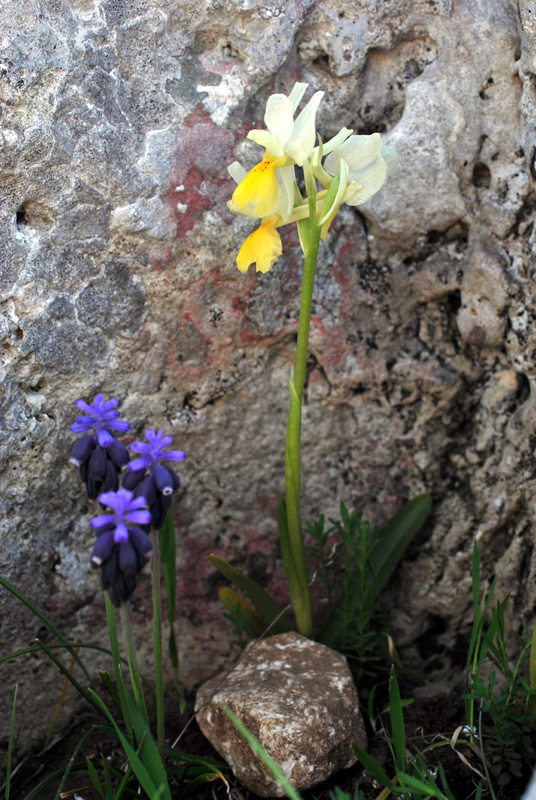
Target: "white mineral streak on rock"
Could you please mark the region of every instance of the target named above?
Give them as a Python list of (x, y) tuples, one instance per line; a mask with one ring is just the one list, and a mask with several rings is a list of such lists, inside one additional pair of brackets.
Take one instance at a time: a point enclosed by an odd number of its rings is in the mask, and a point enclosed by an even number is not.
[(176, 223), (169, 210), (160, 197), (155, 197), (148, 200), (144, 198), (134, 204), (114, 209), (110, 219), (110, 230), (118, 229), (128, 233), (139, 233), (143, 231), (148, 236), (155, 239), (161, 239), (172, 236), (176, 229)]
[[(279, 797), (285, 794), (264, 764), (256, 757), (221, 709), (225, 705), (245, 724), (298, 790), (305, 790), (323, 781), (336, 771), (356, 762), (351, 750), (352, 739), (364, 745), (365, 735), (354, 684), (346, 661), (339, 653), (294, 633), (285, 633), (253, 644), (206, 706), (211, 691), (220, 683), (223, 675), (216, 676), (199, 688), (196, 704), (201, 709), (196, 717), (200, 728), (215, 748), (229, 761), (235, 774), (245, 786), (263, 797)], [(282, 662), (293, 672), (285, 682), (281, 680)], [(284, 661), (273, 656), (285, 652)]]
[(206, 93), (209, 97), (203, 97), (202, 102), (214, 123), (221, 126), (227, 119), (230, 113), (241, 104), (244, 94), (244, 85), (243, 76), (230, 74), (222, 77), (221, 82), (216, 85), (198, 85), (196, 90), (200, 93)]

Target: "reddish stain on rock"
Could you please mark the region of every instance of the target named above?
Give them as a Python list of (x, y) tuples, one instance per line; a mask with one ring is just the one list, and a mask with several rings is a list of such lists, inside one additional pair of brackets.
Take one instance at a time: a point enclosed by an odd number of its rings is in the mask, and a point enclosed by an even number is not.
[(232, 132), (216, 125), (202, 107), (198, 106), (197, 110), (186, 118), (180, 132), (175, 155), (175, 162), (169, 187), (165, 197), (177, 220), (177, 237), (183, 237), (202, 217), (204, 212), (212, 208), (222, 209), (222, 215), (227, 213), (225, 202), (232, 193), (233, 183), (227, 172), (227, 166), (234, 160), (232, 150), (238, 138), (237, 132)]

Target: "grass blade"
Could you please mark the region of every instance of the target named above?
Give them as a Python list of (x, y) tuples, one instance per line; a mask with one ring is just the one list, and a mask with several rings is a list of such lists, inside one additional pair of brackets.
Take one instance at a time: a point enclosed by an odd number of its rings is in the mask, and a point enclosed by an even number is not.
[(35, 640), (39, 646), (56, 665), (86, 701), (91, 705), (102, 715), (102, 711), (94, 701), (91, 696), (78, 682), (69, 672), (67, 668), (63, 664), (50, 650), (47, 645), (46, 645), (38, 639)]
[(10, 792), (11, 769), (12, 753), (13, 749), (14, 727), (16, 704), (18, 689), (18, 684), (16, 684), (14, 693), (12, 710), (10, 728), (10, 733), (8, 745), (7, 760), (7, 773), (5, 791), (5, 800), (9, 800)]
[(86, 759), (87, 769), (91, 780), (93, 784), (94, 788), (101, 798), (104, 796), (101, 782), (99, 778), (97, 770), (92, 762), (88, 756)]
[[(100, 704), (102, 708), (101, 713), (104, 713), (113, 726), (138, 781), (143, 790), (147, 793), (150, 798), (154, 798), (162, 796), (161, 791), (154, 783), (147, 768), (120, 729), (104, 703), (97, 694), (93, 692), (96, 702)], [(136, 728), (137, 719), (142, 719), (134, 703), (128, 695), (133, 724)], [(167, 800), (171, 800), (168, 788), (168, 793), (163, 795)], [(152, 742), (157, 753), (156, 745)], [(142, 720), (144, 727), (146, 723)], [(137, 718), (135, 723), (134, 715)]]
[[(404, 774), (403, 779), (403, 785), (401, 779), (400, 784), (414, 790), (424, 798), (439, 798), (439, 800), (447, 800), (445, 794), (438, 789), (434, 784), (427, 784), (416, 778), (407, 774)], [(414, 796), (420, 796), (417, 794), (414, 792)]]
[(169, 508), (164, 525), (159, 532), (159, 539), (161, 558), (165, 582), (166, 594), (167, 617), (170, 628), (168, 646), (170, 658), (175, 674), (175, 680), (178, 680), (179, 662), (178, 651), (175, 634), (176, 610), (176, 571), (175, 567), (176, 541), (173, 508)]
[[(46, 777), (25, 796), (24, 800), (38, 800), (42, 795), (42, 790), (59, 779), (65, 772), (64, 768), (55, 771)], [(85, 763), (71, 764), (70, 767), (69, 772), (86, 771), (87, 767)]]
[(198, 765), (206, 768), (210, 771), (222, 771), (228, 769), (228, 765), (224, 762), (213, 759), (188, 754), (178, 751), (171, 747), (167, 746), (166, 749), (166, 755), (171, 758), (177, 761), (189, 764)]
[(121, 797), (127, 786), (128, 782), (133, 774), (133, 770), (130, 764), (123, 777), (115, 795), (113, 800), (120, 800)]
[(532, 632), (529, 663), (529, 679), (531, 691), (535, 693), (531, 695), (530, 701), (532, 713), (536, 715), (536, 622)]
[(401, 699), (394, 666), (392, 665), (389, 686), (389, 692), (390, 714), (392, 729), (393, 741), (395, 753), (397, 772), (403, 772), (405, 768), (406, 753), (405, 742), (405, 729)]
[[(58, 777), (62, 775), (62, 779), (55, 796), (55, 800), (58, 800), (64, 788), (69, 775), (72, 771), (87, 770), (87, 766), (85, 762), (78, 765), (74, 764), (74, 761), (84, 744), (91, 734), (98, 732), (110, 732), (109, 726), (98, 725), (100, 726), (92, 726), (82, 737), (78, 743), (69, 762), (64, 770), (60, 770), (54, 773), (54, 780)], [(45, 779), (47, 781), (41, 784), (24, 799), (27, 800), (33, 800), (39, 798), (39, 794), (36, 790), (42, 788), (53, 781)]]
[(258, 741), (242, 722), (233, 713), (229, 708), (223, 707), (224, 712), (246, 740), (252, 749), (270, 771), (276, 780), (280, 783), (290, 800), (301, 800), (300, 796), (284, 774), (281, 769), (269, 755)]
[[(140, 758), (147, 770), (152, 781), (162, 794), (157, 795), (170, 800), (171, 800), (168, 784), (166, 772), (156, 744), (152, 737), (150, 729), (145, 720), (137, 708), (133, 699), (130, 694), (127, 694), (127, 698), (135, 736), (137, 742), (143, 742), (143, 746), (140, 747)], [(163, 792), (161, 786), (165, 787)]]
[(358, 759), (367, 770), (383, 785), (393, 792), (395, 788), (394, 784), (376, 761), (359, 745), (355, 742), (352, 742), (352, 748)]
[(107, 671), (103, 670), (99, 670), (99, 675), (103, 683), (103, 684), (111, 698), (112, 701), (117, 709), (121, 712), (121, 705), (119, 697), (110, 677)]
[[(81, 648), (92, 649), (106, 654), (111, 655), (111, 651), (107, 648), (95, 644), (78, 642), (74, 643), (65, 641), (65, 643), (56, 643), (48, 644), (49, 649), (64, 649)], [(33, 647), (24, 648), (4, 656), (0, 657), (0, 664), (4, 662), (17, 657), (23, 655), (40, 651), (40, 647), (37, 646)]]
[(2, 586), (14, 595), (18, 599), (26, 605), (67, 648), (72, 656), (80, 667), (91, 685), (94, 684), (83, 662), (75, 652), (75, 647), (69, 643), (60, 631), (44, 613), (27, 597), (4, 578), (0, 576), (0, 586)]

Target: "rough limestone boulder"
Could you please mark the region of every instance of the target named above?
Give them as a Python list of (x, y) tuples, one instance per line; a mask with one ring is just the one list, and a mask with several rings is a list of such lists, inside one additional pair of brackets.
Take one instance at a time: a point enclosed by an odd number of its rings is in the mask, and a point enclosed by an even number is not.
[(202, 731), (244, 785), (262, 797), (281, 797), (286, 794), (276, 779), (244, 739), (221, 708), (228, 707), (247, 727), (297, 790), (304, 790), (320, 783), (339, 770), (350, 766), (357, 761), (351, 750), (351, 742), (356, 741), (364, 748), (366, 739), (355, 686), (347, 662), (339, 653), (292, 632), (275, 636), (252, 644), (230, 674), (223, 673), (204, 683), (197, 693), (197, 721)]
[[(284, 229), (284, 255), (270, 274), (240, 276), (234, 255), (252, 226), (229, 212), (225, 204), (234, 187), (226, 166), (237, 159), (252, 167), (260, 151), (244, 134), (262, 125), (266, 98), (275, 91), (289, 91), (297, 79), (326, 92), (317, 123), (324, 142), (344, 125), (359, 133), (379, 132), (400, 151), (400, 166), (384, 190), (359, 210), (343, 209), (321, 250), (316, 280), (303, 420), (303, 520), (335, 516), (341, 500), (379, 526), (411, 496), (430, 490), (434, 512), (388, 587), (384, 601), (400, 657), (435, 681), (462, 669), (471, 613), (470, 553), (477, 537), (485, 576), (497, 573), (497, 597), (512, 593), (507, 618), (508, 646), (515, 652), (536, 605), (534, 430), (536, 415), (534, 200), (536, 121), (536, 25), (532, 0), (247, 0), (27, 0), (1, 4), (0, 87), (2, 110), (0, 176), (0, 572), (43, 608), (70, 640), (107, 642), (102, 594), (88, 559), (94, 541), (77, 472), (68, 466), (75, 399), (117, 396), (138, 440), (147, 426), (167, 429), (188, 457), (180, 473), (184, 489), (177, 505), (181, 669), (188, 687), (233, 660), (232, 633), (223, 623), (216, 593), (219, 578), (205, 556), (213, 550), (262, 583), (285, 606), (287, 599), (278, 544), (277, 502), (283, 491), (284, 426), (295, 337), (302, 258), (296, 230)], [(60, 697), (62, 680), (44, 657), (32, 654), (0, 666), (0, 707), (8, 709), (18, 680), (17, 742), (40, 745), (51, 719), (34, 713)], [(25, 606), (0, 590), (1, 655), (49, 635)], [(133, 600), (144, 664), (150, 666), (150, 589), (143, 578)], [(75, 702), (70, 690), (58, 724), (66, 724)], [(0, 717), (0, 740), (9, 736), (9, 714)], [(110, 664), (85, 651), (89, 669)]]

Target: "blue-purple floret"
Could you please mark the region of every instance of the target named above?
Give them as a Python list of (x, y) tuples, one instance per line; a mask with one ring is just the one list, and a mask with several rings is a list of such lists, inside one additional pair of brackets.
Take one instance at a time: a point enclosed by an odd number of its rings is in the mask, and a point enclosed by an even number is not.
[(101, 581), (104, 589), (109, 589), (115, 606), (129, 599), (136, 587), (139, 574), (145, 565), (152, 548), (150, 537), (140, 526), (147, 525), (151, 523), (151, 515), (147, 507), (146, 498), (142, 496), (134, 497), (134, 493), (121, 487), (117, 492), (111, 491), (100, 494), (98, 498), (101, 505), (111, 507), (111, 513), (103, 513), (90, 521), (97, 539), (91, 557), (92, 563), (101, 568)]
[(152, 525), (158, 529), (162, 527), (165, 521), (168, 509), (171, 505), (171, 495), (180, 489), (180, 481), (178, 476), (172, 468), (161, 465), (159, 461), (183, 462), (186, 456), (183, 450), (165, 450), (173, 443), (173, 438), (160, 429), (157, 434), (153, 429), (147, 429), (145, 433), (147, 442), (133, 442), (129, 445), (130, 449), (141, 457), (128, 463), (126, 473), (123, 479), (123, 487), (134, 491), (137, 496), (145, 496), (150, 509)]
[(118, 400), (113, 398), (105, 402), (103, 394), (97, 394), (90, 405), (81, 399), (76, 401), (77, 407), (84, 412), (86, 416), (79, 416), (71, 428), (71, 432), (85, 434), (74, 446), (71, 452), (70, 461), (79, 467), (81, 479), (85, 482), (88, 495), (91, 499), (95, 499), (101, 489), (116, 491), (119, 484), (119, 473), (126, 465), (130, 458), (127, 448), (112, 435), (111, 431), (123, 433), (130, 429), (130, 423), (119, 419)]

